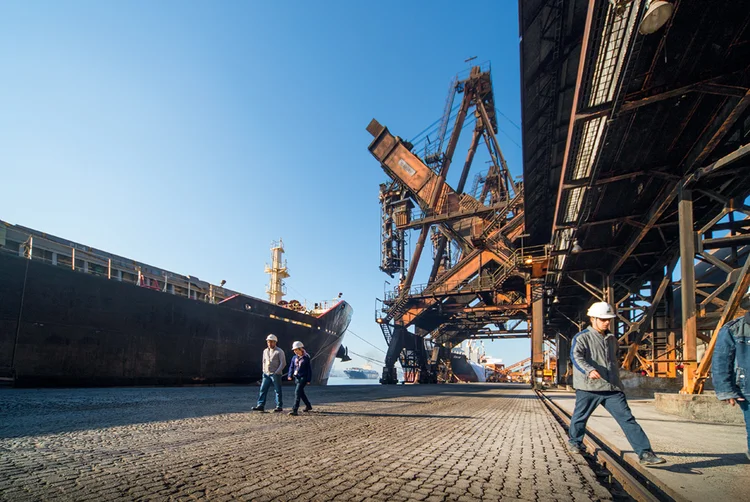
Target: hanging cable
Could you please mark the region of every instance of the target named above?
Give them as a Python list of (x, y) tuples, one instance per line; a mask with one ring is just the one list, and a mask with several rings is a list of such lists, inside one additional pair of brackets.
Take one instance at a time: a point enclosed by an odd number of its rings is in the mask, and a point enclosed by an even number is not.
[(520, 126), (504, 114), (495, 108), (495, 112), (503, 117), (509, 122), (513, 125), (519, 130), (521, 130)]
[(356, 356), (361, 358), (369, 362), (382, 365), (384, 364), (384, 361), (378, 360), (362, 355), (355, 353), (350, 351), (349, 353)]
[[(431, 124), (426, 128), (415, 136), (409, 143), (415, 144), (415, 143), (424, 133), (433, 132), (430, 130), (440, 123), (443, 119), (443, 117), (440, 117)], [(449, 113), (452, 117), (454, 111), (456, 111), (460, 105), (460, 103), (452, 108)], [(437, 127), (435, 131), (437, 133)]]
[(386, 352), (381, 349), (362, 337), (358, 335), (349, 329), (347, 329), (348, 332), (360, 339), (366, 343), (370, 345), (374, 348), (384, 353), (385, 354)]
[(287, 285), (285, 282), (285, 286), (290, 289), (297, 293), (298, 296), (302, 298), (302, 304), (305, 305), (306, 305), (307, 301), (303, 294), (294, 288), (290, 285)]

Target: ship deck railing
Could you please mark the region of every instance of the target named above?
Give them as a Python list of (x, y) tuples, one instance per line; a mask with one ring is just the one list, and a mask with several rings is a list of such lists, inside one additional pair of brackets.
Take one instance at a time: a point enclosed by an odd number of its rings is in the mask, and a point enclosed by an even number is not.
[(59, 242), (20, 230), (0, 221), (0, 248), (0, 252), (99, 277), (140, 286), (146, 288), (209, 303), (219, 303), (224, 299), (237, 293), (220, 286), (209, 283), (190, 276), (186, 276), (155, 268), (148, 265), (107, 254), (102, 254), (80, 245), (67, 246)]

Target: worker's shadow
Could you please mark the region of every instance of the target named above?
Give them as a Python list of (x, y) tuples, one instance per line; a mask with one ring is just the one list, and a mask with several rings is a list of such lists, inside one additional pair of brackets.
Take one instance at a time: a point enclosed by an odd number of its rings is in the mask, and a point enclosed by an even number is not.
[(721, 453), (713, 454), (709, 453), (699, 454), (692, 454), (691, 452), (690, 457), (702, 457), (705, 459), (681, 463), (671, 463), (679, 461), (680, 456), (674, 456), (673, 459), (666, 455), (670, 463), (652, 467), (660, 470), (669, 471), (684, 474), (689, 474), (700, 475), (704, 474), (702, 470), (707, 468), (748, 464), (748, 460), (745, 453)]

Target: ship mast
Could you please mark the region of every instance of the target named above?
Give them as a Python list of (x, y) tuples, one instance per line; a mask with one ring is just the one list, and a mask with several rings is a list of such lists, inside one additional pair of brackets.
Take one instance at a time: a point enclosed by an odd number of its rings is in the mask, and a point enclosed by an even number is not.
[(265, 272), (271, 275), (269, 284), (266, 290), (270, 303), (278, 304), (286, 293), (286, 290), (283, 279), (290, 277), (286, 266), (286, 262), (282, 262), (282, 256), (284, 252), (282, 239), (277, 242), (273, 242), (271, 248), (272, 266), (265, 265)]

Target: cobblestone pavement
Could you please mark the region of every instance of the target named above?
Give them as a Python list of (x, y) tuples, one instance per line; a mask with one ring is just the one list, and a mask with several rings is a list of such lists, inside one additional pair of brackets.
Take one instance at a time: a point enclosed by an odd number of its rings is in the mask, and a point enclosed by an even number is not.
[[(284, 414), (251, 412), (259, 388), (242, 386), (177, 388), (53, 389), (42, 390), (0, 389), (0, 500), (266, 500), (377, 500), (381, 501), (506, 500), (610, 500), (610, 496), (584, 461), (567, 453), (561, 430), (528, 388), (510, 385), (458, 385), (309, 387), (308, 394), (316, 410), (295, 417)], [(285, 400), (292, 398), (293, 388), (284, 386)]]

